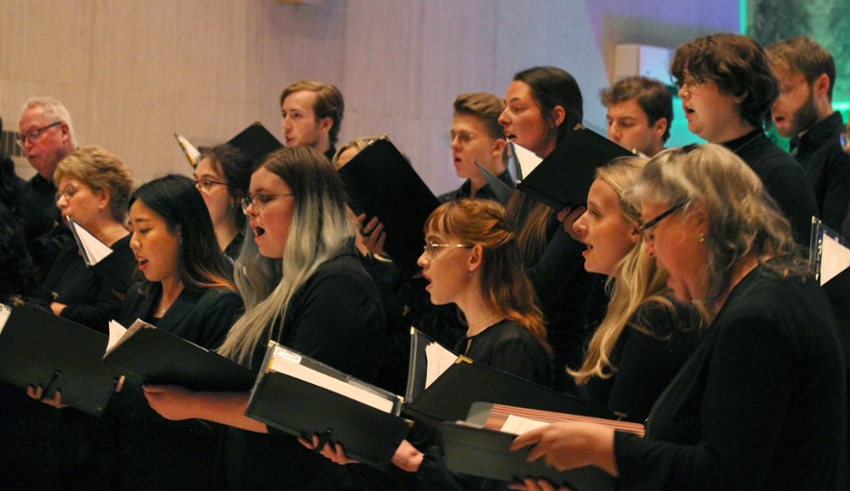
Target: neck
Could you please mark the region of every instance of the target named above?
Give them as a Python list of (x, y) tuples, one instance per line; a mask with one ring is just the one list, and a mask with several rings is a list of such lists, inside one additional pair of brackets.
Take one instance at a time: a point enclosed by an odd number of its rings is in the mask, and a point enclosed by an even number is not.
[(474, 198), (479, 190), (483, 188), (487, 183), (486, 178), (479, 174), (479, 176), (471, 177), (470, 180), (470, 197)]
[(214, 226), (214, 230), (219, 247), (223, 252), (238, 234), (238, 231), (235, 225), (229, 220), (225, 220), (224, 223), (219, 223)]
[(175, 276), (173, 277), (166, 278), (161, 281), (162, 293), (160, 297), (156, 314), (157, 317), (161, 317), (174, 303), (179, 296), (183, 289), (183, 283)]
[(729, 287), (719, 301), (715, 309), (715, 313), (719, 312), (732, 290), (751, 272), (761, 263), (757, 258), (750, 257), (745, 259), (744, 259), (738, 264), (730, 282)]
[(457, 302), (458, 306), (463, 313), (467, 321), (468, 326), (466, 336), (469, 337), (474, 336), (480, 333), (504, 318), (501, 314), (493, 310), (486, 302), (482, 295), (476, 295), (475, 297), (461, 302)]
[(102, 242), (111, 247), (116, 242), (129, 234), (129, 233), (124, 226), (116, 222), (106, 221), (97, 221), (97, 223), (90, 228), (86, 227), (90, 232)]
[(757, 129), (745, 121), (741, 120), (733, 124), (728, 125), (719, 134), (712, 138), (708, 139), (709, 143), (715, 143), (720, 144), (734, 140), (743, 136)]

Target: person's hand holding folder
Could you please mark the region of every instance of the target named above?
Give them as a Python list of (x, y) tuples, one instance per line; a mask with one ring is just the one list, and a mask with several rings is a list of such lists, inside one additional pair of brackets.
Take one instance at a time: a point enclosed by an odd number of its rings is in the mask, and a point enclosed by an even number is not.
[(358, 231), (364, 247), (373, 254), (386, 257), (387, 255), (384, 249), (384, 245), (386, 240), (386, 234), (383, 223), (377, 217), (373, 217), (369, 222), (364, 225), (366, 213), (357, 216)]
[(526, 432), (516, 438), (511, 445), (511, 451), (517, 451), (531, 445), (527, 459), (530, 463), (543, 457), (547, 465), (561, 472), (587, 466), (595, 466), (616, 477), (618, 471), (613, 449), (615, 429), (594, 423), (569, 421), (554, 423)]

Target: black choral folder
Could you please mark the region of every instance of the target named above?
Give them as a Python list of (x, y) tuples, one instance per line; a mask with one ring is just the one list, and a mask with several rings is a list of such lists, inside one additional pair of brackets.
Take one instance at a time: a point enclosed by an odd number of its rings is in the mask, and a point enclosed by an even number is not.
[(582, 467), (566, 472), (560, 472), (546, 465), (543, 458), (530, 462), (526, 461), (529, 447), (515, 452), (510, 450), (510, 446), (517, 435), (470, 425), (445, 422), (439, 428), (446, 466), (449, 471), (509, 482), (517, 482), (528, 477), (547, 479), (558, 487), (564, 484), (574, 491), (614, 490), (615, 486), (614, 478), (598, 468), (591, 466)]
[[(623, 147), (580, 125), (568, 133), (559, 141), (555, 149), (530, 172), (525, 175), (518, 171), (517, 176), (523, 176), (517, 184), (517, 189), (526, 193), (557, 211), (568, 207), (572, 209), (586, 204), (590, 187), (595, 179), (596, 169), (616, 158), (634, 155)], [(519, 152), (514, 151), (513, 156), (517, 158)]]
[(283, 145), (259, 122), (255, 122), (228, 141), (228, 144), (235, 146), (251, 158), (255, 166), (260, 165), (269, 154), (283, 147)]
[(349, 197), (349, 205), (356, 214), (366, 213), (366, 223), (374, 217), (379, 217), (387, 236), (384, 248), (390, 257), (406, 275), (412, 276), (419, 272), (417, 261), (422, 252), (424, 241), (424, 225), (431, 212), (439, 206), (439, 202), (408, 161), (388, 139), (380, 138), (369, 144), (338, 171), (346, 187)]
[(616, 420), (625, 417), (603, 407), (534, 383), (522, 378), (473, 361), (461, 355), (452, 366), (443, 373), (414, 400), (405, 404), (403, 413), (432, 427), (438, 427), (443, 421), (456, 421), (465, 419), (473, 403), (480, 401), (488, 401), (493, 403)]
[(102, 414), (114, 392), (118, 374), (100, 361), (107, 344), (107, 335), (30, 305), (25, 304), (11, 309), (0, 304), (0, 317), (9, 315), (4, 324), (0, 321), (0, 378), (23, 389), (31, 385), (41, 385), (45, 391), (45, 398), (53, 398), (57, 390), (61, 392), (62, 403), (91, 415), (98, 416)]
[(309, 439), (314, 433), (322, 436), (322, 446), (325, 442), (342, 443), (348, 456), (360, 462), (380, 468), (386, 468), (399, 445), (407, 434), (410, 425), (399, 416), (402, 398), (352, 377), (274, 342), (271, 342), (264, 362), (265, 369), (259, 374), (246, 411), (247, 416), (295, 436), (303, 436)]
[(256, 375), (252, 370), (184, 339), (137, 320), (111, 349), (101, 354), (103, 362), (131, 380), (138, 383), (179, 385), (195, 391), (248, 391), (253, 385)]

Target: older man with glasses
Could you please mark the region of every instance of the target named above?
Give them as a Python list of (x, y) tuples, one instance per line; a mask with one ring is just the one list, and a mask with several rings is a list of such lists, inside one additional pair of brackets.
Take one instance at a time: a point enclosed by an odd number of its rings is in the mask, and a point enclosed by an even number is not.
[(77, 148), (70, 115), (66, 107), (52, 96), (30, 98), (23, 106), (19, 124), (19, 133), (16, 137), (16, 141), (30, 164), (38, 173), (24, 184), (22, 191), (25, 210), (23, 219), (30, 253), (43, 276), (50, 267), (57, 254), (74, 239), (67, 228), (61, 225), (61, 217), (55, 198), (57, 190), (53, 180), (53, 175), (58, 163)]

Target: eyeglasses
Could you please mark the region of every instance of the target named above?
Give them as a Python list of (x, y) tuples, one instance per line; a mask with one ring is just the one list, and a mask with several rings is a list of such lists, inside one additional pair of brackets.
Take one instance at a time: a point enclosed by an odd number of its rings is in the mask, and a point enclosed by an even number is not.
[(32, 142), (38, 141), (44, 132), (51, 128), (62, 124), (64, 121), (57, 121), (41, 128), (31, 129), (27, 134), (23, 135), (16, 135), (15, 140), (17, 144), (21, 147), (23, 147), (27, 141)]
[(245, 215), (249, 215), (248, 210), (249, 206), (252, 206), (255, 212), (258, 213), (262, 212), (266, 204), (277, 197), (294, 196), (294, 193), (286, 193), (282, 194), (261, 194), (249, 195), (241, 200), (241, 204), (242, 210)]
[(69, 202), (73, 196), (81, 189), (72, 185), (67, 185), (64, 190), (55, 194), (55, 201), (58, 202), (63, 196)]
[(638, 228), (638, 233), (644, 234), (648, 230), (655, 226), (664, 219), (676, 212), (682, 208), (688, 203), (685, 201), (675, 205), (667, 210), (663, 212), (654, 218), (648, 221)]
[(429, 259), (433, 259), (437, 251), (441, 248), (462, 248), (471, 249), (475, 245), (467, 244), (451, 244), (429, 243), (424, 244), (424, 252), (428, 254)]
[(227, 182), (222, 182), (216, 181), (206, 178), (199, 180), (194, 180), (194, 185), (200, 190), (209, 191), (213, 185), (227, 185)]
[(681, 90), (681, 89), (685, 89), (690, 92), (699, 89), (706, 84), (706, 80), (698, 77), (687, 76), (682, 79), (675, 82), (676, 87)]
[(463, 131), (458, 132), (450, 131), (445, 137), (447, 145), (451, 145), (456, 139), (462, 145), (468, 144), (476, 139), (478, 137), (475, 134)]

